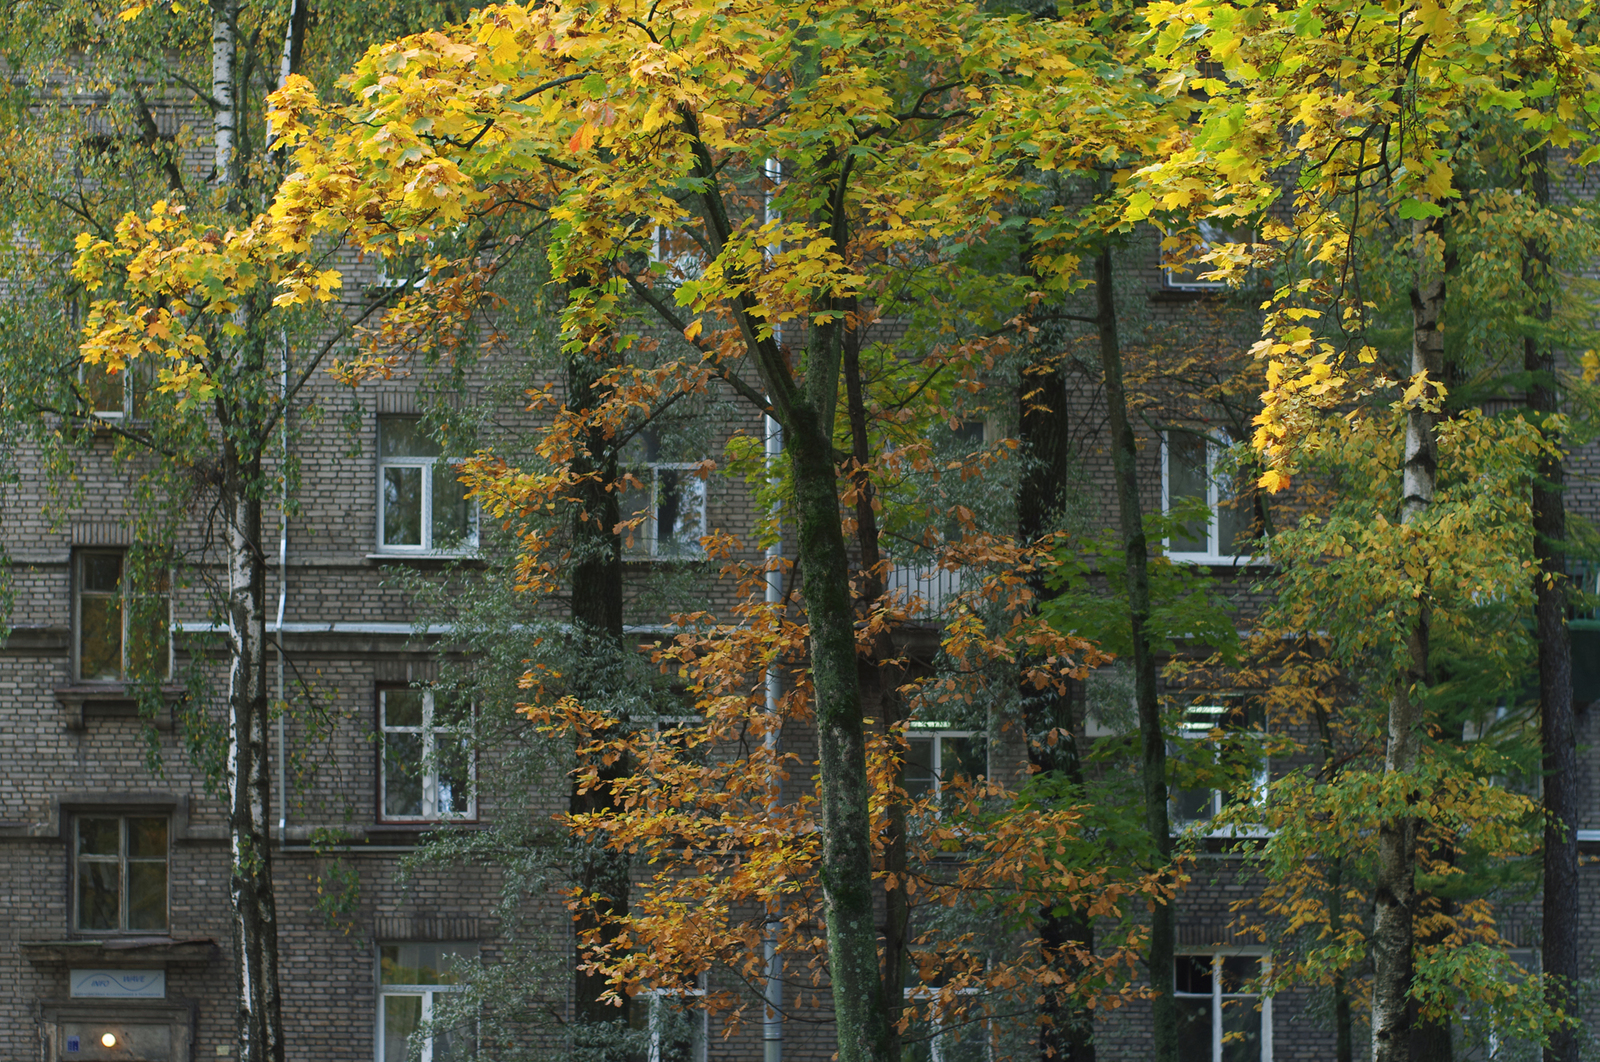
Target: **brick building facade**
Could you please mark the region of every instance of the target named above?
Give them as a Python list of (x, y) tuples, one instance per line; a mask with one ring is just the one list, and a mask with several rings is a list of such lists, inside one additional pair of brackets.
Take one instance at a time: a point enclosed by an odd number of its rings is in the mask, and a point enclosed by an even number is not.
[[(565, 805), (561, 780), (508, 809), (473, 790), (473, 766), (445, 762), (437, 639), (413, 600), (411, 579), (447, 579), (443, 560), (475, 535), (476, 515), (449, 512), (448, 478), (434, 472), (449, 456), (414, 430), (428, 405), (414, 381), (396, 380), (363, 395), (358, 407), (330, 380), (315, 387), (324, 414), (296, 426), (303, 484), (268, 598), (283, 605), (268, 627), (282, 648), (292, 712), (273, 749), (274, 771), (293, 781), (273, 819), (288, 1057), (306, 1062), (404, 1058), (403, 1037), (449, 989), (449, 956), (477, 957), (492, 966), (508, 945), (496, 918), (501, 882), (493, 868), (423, 867), (402, 880), (401, 863), (429, 829), (470, 832), (499, 814), (544, 815)], [(141, 722), (120, 675), (137, 633), (121, 624), (130, 534), (127, 470), (114, 464), (108, 435), (83, 456), (80, 496), (62, 509), (47, 498), (44, 475), (21, 456), (22, 479), (3, 501), (17, 593), (0, 669), (0, 1015), (0, 1061), (137, 1058), (158, 1062), (227, 1057), (232, 1051), (227, 831), (222, 803), (185, 753), (182, 729), (169, 715)], [(1210, 852), (1180, 899), (1178, 989), (1194, 1014), (1258, 1015), (1252, 1054), (1197, 1031), (1184, 1058), (1287, 1062), (1332, 1057), (1332, 1036), (1307, 993), (1291, 993), (1255, 1007), (1230, 991), (1228, 977), (1270, 955), (1270, 947), (1235, 935), (1228, 904), (1253, 886), (1227, 854)], [(1109, 525), (1115, 512), (1095, 390), (1086, 386), (1075, 399), (1084, 520)], [(1203, 293), (1171, 283), (1146, 240), (1123, 283), (1154, 321), (1180, 325), (1205, 305)], [(713, 566), (664, 555), (629, 561), (635, 590), (650, 588), (663, 560), (674, 561), (681, 592), (706, 607), (727, 608), (735, 591), (715, 581)], [(1269, 568), (1224, 555), (1214, 528), (1187, 560), (1209, 565), (1246, 615)], [(1102, 1016), (1100, 1062), (1145, 1057), (1147, 1009), (1136, 1003)], [(180, 664), (199, 652), (208, 622), (203, 595), (180, 575), (172, 592), (172, 628)], [(712, 478), (703, 496), (705, 526), (747, 531), (756, 514), (745, 485)], [(1153, 431), (1140, 439), (1146, 511), (1159, 511), (1176, 490), (1174, 454)], [(715, 1028), (698, 1049), (704, 1059), (754, 1059), (763, 1051), (759, 1021), (724, 1039)], [(784, 1056), (795, 1062), (832, 1056), (828, 1026), (795, 1021), (785, 1035)], [(528, 914), (558, 953), (570, 948), (568, 920), (554, 895), (527, 896)], [(1593, 445), (1574, 456), (1573, 510), (1600, 516), (1592, 483), (1598, 455)], [(633, 595), (627, 622), (640, 630), (663, 623), (661, 598)], [(1600, 808), (1592, 798), (1580, 837), (1587, 852), (1600, 848)], [(732, 431), (760, 434), (759, 419), (733, 417), (721, 425), (713, 453)], [(356, 886), (342, 908), (325, 898), (342, 881)], [(1600, 737), (1588, 712), (1579, 718), (1586, 748)], [(1533, 914), (1509, 936), (1532, 948)], [(1019, 753), (997, 740), (988, 767)], [(1010, 430), (1001, 411), (986, 429), (995, 439)], [(924, 1045), (922, 1058), (955, 1059)], [(551, 988), (557, 1011), (567, 986)]]

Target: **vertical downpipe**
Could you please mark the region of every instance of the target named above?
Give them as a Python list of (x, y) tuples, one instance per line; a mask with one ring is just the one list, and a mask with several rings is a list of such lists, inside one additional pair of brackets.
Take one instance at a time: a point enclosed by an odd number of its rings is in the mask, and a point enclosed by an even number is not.
[[(767, 906), (764, 945), (765, 969), (763, 1023), (763, 1062), (782, 1062), (783, 1042), (782, 1007), (783, 1003), (782, 960), (777, 949), (777, 937), (780, 914), (779, 904), (775, 901)], [(781, 674), (775, 662), (767, 668), (765, 676), (765, 707), (769, 717), (769, 727), (764, 741), (773, 762), (777, 760), (779, 735), (778, 707), (781, 694)], [(783, 553), (781, 535), (766, 549), (765, 602), (776, 609), (783, 599), (783, 576), (779, 566)], [(775, 484), (777, 462), (781, 458), (783, 445), (781, 426), (773, 417), (767, 415), (764, 419), (765, 435), (765, 457), (769, 472), (769, 484)], [(782, 795), (775, 792), (771, 809), (775, 812)]]
[[(283, 628), (286, 610), (288, 519), (287, 510), (288, 488), (286, 467), (280, 467), (280, 540), (278, 553), (279, 585), (276, 615), (276, 686), (278, 713), (276, 724), (278, 749), (277, 768), (277, 797), (279, 804), (278, 832), (280, 849), (287, 843), (287, 821), (286, 762), (287, 756), (284, 645)], [(289, 443), (288, 374), (289, 344), (288, 333), (283, 331), (280, 355), (280, 411), (282, 439), (281, 461), (287, 463)]]
[[(781, 907), (774, 901), (767, 909), (764, 940), (765, 976), (763, 988), (763, 1062), (783, 1062), (783, 1007), (782, 960), (776, 946)], [(764, 742), (775, 765), (779, 746), (778, 706), (781, 695), (781, 674), (775, 662), (765, 672), (765, 705), (770, 725)], [(766, 552), (765, 602), (774, 608), (783, 601), (783, 576), (779, 566), (783, 555), (781, 521), (777, 536)], [(764, 417), (764, 451), (769, 487), (776, 489), (778, 479), (778, 464), (784, 451), (781, 424), (769, 415)], [(763, 206), (764, 218), (770, 222), (774, 218), (773, 201), (777, 184), (781, 179), (781, 164), (775, 159), (768, 159), (763, 166), (767, 182)], [(774, 325), (774, 338), (781, 348), (781, 325)], [(772, 809), (774, 813), (782, 795), (774, 793)]]

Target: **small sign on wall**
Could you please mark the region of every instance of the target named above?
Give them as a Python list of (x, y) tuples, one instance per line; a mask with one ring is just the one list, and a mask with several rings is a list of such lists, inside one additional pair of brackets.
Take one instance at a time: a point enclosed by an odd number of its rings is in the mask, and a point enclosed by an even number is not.
[(165, 970), (104, 970), (72, 969), (69, 976), (70, 994), (73, 998), (120, 998), (165, 999)]

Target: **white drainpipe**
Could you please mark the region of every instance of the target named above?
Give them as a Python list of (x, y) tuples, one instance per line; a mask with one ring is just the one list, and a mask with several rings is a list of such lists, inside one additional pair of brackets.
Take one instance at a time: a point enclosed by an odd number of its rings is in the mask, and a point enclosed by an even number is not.
[[(287, 821), (286, 763), (287, 759), (284, 642), (283, 628), (285, 619), (287, 584), (288, 517), (287, 513), (288, 487), (286, 467), (280, 467), (281, 485), (280, 503), (279, 588), (276, 616), (277, 647), (276, 662), (276, 681), (279, 710), (277, 721), (278, 760), (277, 765), (277, 796), (280, 812), (278, 828), (280, 846), (286, 841)], [(280, 354), (280, 409), (282, 440), (282, 461), (287, 463), (289, 442), (288, 375), (289, 340), (286, 330), (282, 336), (282, 348)]]
[[(764, 951), (765, 965), (763, 1023), (763, 1062), (783, 1062), (783, 1007), (782, 958), (776, 948), (781, 906), (775, 902), (768, 907), (764, 929)], [(780, 671), (775, 664), (767, 669), (765, 677), (765, 708), (773, 725), (764, 741), (771, 756), (776, 759), (779, 747), (778, 708), (782, 691)], [(783, 577), (779, 567), (783, 554), (781, 522), (777, 539), (766, 549), (765, 601), (773, 607), (783, 601)], [(783, 453), (782, 426), (772, 417), (767, 415), (764, 419), (765, 439), (764, 453), (771, 487), (775, 488), (778, 481), (778, 465)], [(781, 164), (774, 158), (763, 163), (768, 185), (764, 200), (764, 216), (772, 221), (774, 190), (781, 177)], [(774, 342), (782, 343), (781, 324), (774, 327)], [(771, 809), (775, 816), (782, 792), (774, 795)]]

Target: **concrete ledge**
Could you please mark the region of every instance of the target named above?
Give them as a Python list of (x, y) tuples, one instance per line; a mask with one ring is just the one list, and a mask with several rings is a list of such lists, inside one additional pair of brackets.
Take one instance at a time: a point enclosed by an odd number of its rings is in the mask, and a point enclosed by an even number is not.
[(30, 941), (20, 941), (20, 951), (29, 961), (35, 963), (81, 963), (87, 965), (106, 962), (210, 963), (221, 953), (215, 941), (209, 938), (199, 938), (180, 940), (169, 937), (131, 937)]

